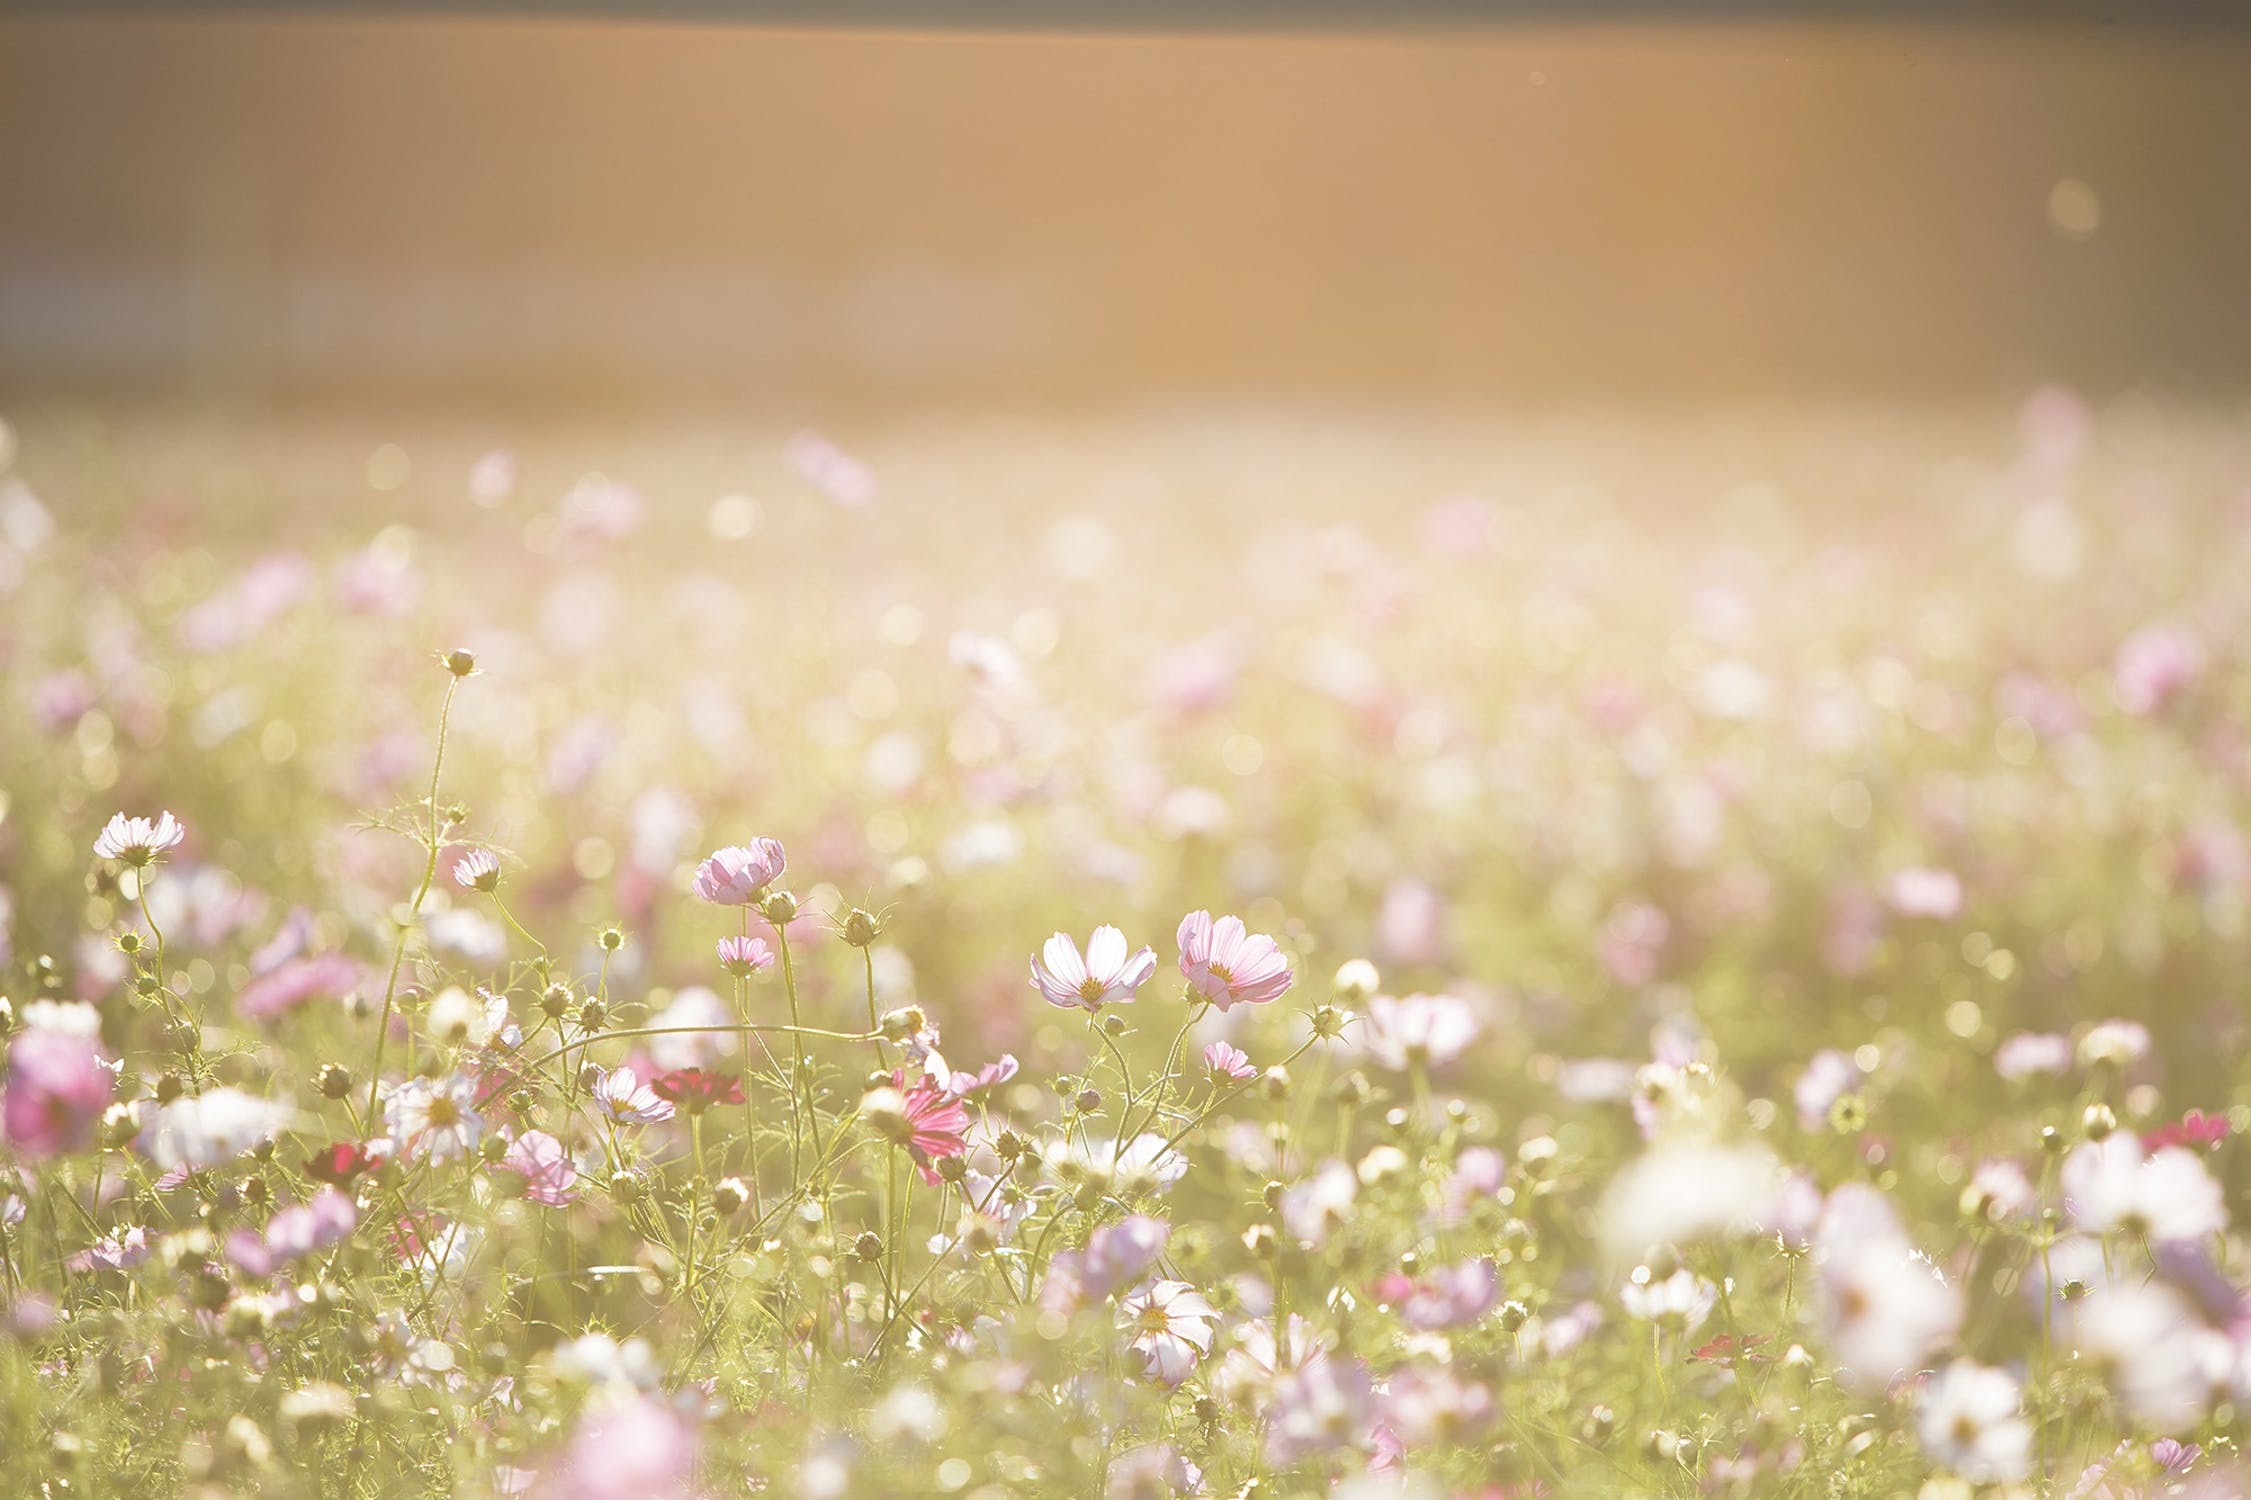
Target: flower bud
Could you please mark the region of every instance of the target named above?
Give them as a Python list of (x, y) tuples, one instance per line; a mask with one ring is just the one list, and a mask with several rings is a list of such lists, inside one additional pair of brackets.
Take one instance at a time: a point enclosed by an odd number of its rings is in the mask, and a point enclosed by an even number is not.
[(324, 1097), (333, 1100), (340, 1100), (351, 1092), (353, 1080), (349, 1070), (333, 1062), (322, 1064), (316, 1074), (315, 1082), (317, 1091)]
[(1338, 998), (1349, 1003), (1363, 1002), (1377, 992), (1381, 983), (1380, 974), (1374, 965), (1366, 959), (1353, 959), (1340, 966), (1334, 978), (1333, 988)]
[(539, 1005), (542, 1012), (549, 1020), (559, 1020), (571, 1007), (573, 996), (568, 986), (560, 982), (547, 985), (540, 996)]
[(1321, 1005), (1312, 1012), (1311, 1023), (1315, 1036), (1327, 1039), (1332, 1039), (1341, 1036), (1350, 1019), (1349, 1014), (1341, 1008), (1333, 1005)]
[(116, 943), (117, 950), (129, 956), (139, 953), (143, 945), (141, 937), (137, 932), (127, 931), (118, 936)]
[(865, 948), (878, 939), (883, 931), (881, 920), (875, 915), (861, 908), (855, 907), (848, 912), (843, 928), (843, 937), (846, 943), (855, 947)]
[(475, 654), (465, 649), (457, 648), (443, 654), (440, 659), (446, 670), (457, 679), (468, 677), (476, 672), (477, 664)]
[(740, 1211), (749, 1200), (750, 1194), (747, 1185), (739, 1177), (728, 1177), (720, 1180), (712, 1186), (712, 1204), (715, 1211), (722, 1217), (730, 1216)]
[(928, 1028), (928, 1015), (921, 1007), (909, 1005), (889, 1011), (882, 1016), (879, 1023), (881, 1034), (888, 1041), (903, 1042)]
[(2107, 1104), (2099, 1102), (2088, 1106), (2083, 1115), (2082, 1130), (2089, 1141), (2100, 1141), (2116, 1130), (2118, 1122), (2115, 1114)]
[(795, 920), (799, 912), (799, 905), (795, 897), (786, 891), (776, 890), (767, 894), (760, 903), (760, 912), (771, 925), (780, 928)]
[(598, 936), (598, 943), (605, 953), (614, 953), (621, 949), (625, 941), (625, 934), (617, 927), (613, 925), (602, 929)]
[(171, 1103), (183, 1096), (185, 1092), (185, 1083), (176, 1072), (167, 1071), (159, 1077), (154, 1086), (154, 1097), (160, 1105)]
[(884, 1253), (884, 1243), (881, 1237), (872, 1231), (865, 1231), (858, 1236), (853, 1245), (853, 1253), (860, 1260), (871, 1263), (880, 1260)]
[(1081, 1113), (1090, 1114), (1100, 1110), (1104, 1098), (1098, 1089), (1088, 1087), (1081, 1090), (1072, 1101), (1075, 1108)]

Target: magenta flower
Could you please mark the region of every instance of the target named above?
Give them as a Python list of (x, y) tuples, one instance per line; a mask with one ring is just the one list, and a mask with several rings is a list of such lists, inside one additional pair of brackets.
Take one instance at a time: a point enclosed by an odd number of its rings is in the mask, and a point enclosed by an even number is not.
[(558, 1139), (543, 1131), (531, 1130), (518, 1135), (496, 1166), (498, 1170), (519, 1174), (524, 1180), (524, 1196), (530, 1201), (557, 1208), (576, 1201), (578, 1169)]
[(1157, 963), (1153, 950), (1146, 946), (1129, 956), (1126, 939), (1117, 927), (1104, 925), (1090, 935), (1083, 958), (1070, 935), (1057, 931), (1031, 961), (1031, 983), (1051, 1005), (1065, 1008), (1078, 1007), (1094, 1013), (1106, 1004), (1129, 1002), (1154, 973)]
[(115, 860), (137, 867), (147, 866), (158, 855), (179, 845), (185, 839), (185, 830), (168, 810), (153, 819), (115, 814), (95, 841), (94, 852), (98, 857)]
[(1224, 1041), (1217, 1041), (1207, 1045), (1202, 1054), (1205, 1065), (1212, 1074), (1239, 1082), (1247, 1080), (1257, 1075), (1257, 1068), (1241, 1050)]
[(675, 1069), (651, 1080), (652, 1090), (663, 1099), (697, 1114), (719, 1104), (739, 1104), (745, 1101), (740, 1075), (722, 1074), (693, 1066)]
[(112, 1099), (115, 1078), (89, 1039), (66, 1032), (33, 1027), (18, 1034), (8, 1048), (5, 1092), (0, 1097), (0, 1132), (23, 1160), (38, 1161), (83, 1148), (92, 1142), (98, 1122)]
[(1417, 1330), (1430, 1331), (1462, 1326), (1477, 1321), (1499, 1301), (1499, 1280), (1493, 1261), (1480, 1258), (1433, 1270), (1418, 1280), (1393, 1271), (1380, 1279), (1375, 1292), (1380, 1300), (1395, 1307), (1404, 1323)]
[(958, 1099), (981, 1093), (1012, 1080), (1019, 1071), (1018, 1060), (1011, 1054), (1004, 1053), (997, 1059), (974, 1072), (953, 1071), (943, 1080), (942, 1087), (952, 1096)]
[(882, 1135), (911, 1154), (926, 1181), (934, 1187), (942, 1180), (933, 1167), (935, 1160), (965, 1155), (970, 1117), (960, 1100), (927, 1075), (906, 1087), (902, 1074), (894, 1071), (892, 1086), (872, 1090), (862, 1102), (861, 1114)]
[(274, 1214), (263, 1235), (247, 1229), (233, 1231), (227, 1242), (228, 1259), (248, 1275), (264, 1278), (309, 1254), (334, 1246), (350, 1235), (358, 1222), (358, 1209), (351, 1197), (331, 1187), (323, 1189), (304, 1205), (285, 1208)]
[(741, 935), (719, 938), (716, 947), (718, 960), (723, 970), (734, 977), (744, 977), (769, 968), (775, 963), (775, 954), (763, 938)]
[(1224, 1012), (1237, 1003), (1267, 1004), (1281, 997), (1295, 979), (1275, 939), (1263, 934), (1249, 934), (1240, 918), (1230, 915), (1214, 921), (1208, 911), (1198, 910), (1183, 918), (1177, 933), (1181, 971), (1191, 987)]
[(694, 881), (697, 896), (714, 904), (742, 906), (752, 904), (784, 871), (786, 860), (782, 843), (768, 836), (754, 839), (749, 846), (727, 846), (716, 851), (700, 864)]

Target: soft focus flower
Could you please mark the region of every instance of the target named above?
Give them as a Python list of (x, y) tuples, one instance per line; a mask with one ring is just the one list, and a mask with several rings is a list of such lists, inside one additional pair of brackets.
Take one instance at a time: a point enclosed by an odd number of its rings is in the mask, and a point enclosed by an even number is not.
[(222, 1087), (178, 1099), (150, 1113), (138, 1137), (139, 1149), (161, 1168), (203, 1170), (228, 1162), (277, 1134), (288, 1124), (292, 1113), (282, 1104), (230, 1087)]
[(2145, 1149), (2153, 1152), (2167, 1146), (2212, 1150), (2228, 1139), (2231, 1129), (2227, 1116), (2208, 1114), (2192, 1107), (2179, 1121), (2167, 1124), (2145, 1133), (2142, 1138)]
[(601, 1070), (590, 1093), (594, 1103), (606, 1117), (619, 1123), (650, 1124), (674, 1118), (676, 1106), (659, 1097), (651, 1085), (642, 1081), (631, 1067)]
[(1958, 916), (1963, 904), (1963, 892), (1961, 880), (1953, 871), (1940, 868), (1916, 867), (1900, 870), (1893, 875), (1887, 888), (1887, 899), (1893, 910), (1903, 916), (1946, 920)]
[(530, 1130), (518, 1135), (496, 1166), (500, 1170), (520, 1175), (524, 1181), (524, 1195), (528, 1200), (548, 1206), (564, 1207), (577, 1200), (577, 1167), (558, 1140), (544, 1131)]
[(1479, 1035), (1476, 1019), (1467, 1002), (1453, 995), (1416, 994), (1400, 997), (1378, 994), (1368, 1000), (1359, 1037), (1360, 1043), (1378, 1064), (1398, 1072), (1417, 1066), (1439, 1067), (1459, 1057)]
[(1230, 915), (1214, 921), (1208, 911), (1198, 910), (1183, 918), (1177, 933), (1181, 971), (1191, 987), (1223, 1012), (1238, 1003), (1270, 1004), (1289, 989), (1295, 977), (1277, 943), (1270, 936), (1249, 934), (1240, 918)]
[(2003, 1079), (2013, 1080), (2038, 1075), (2061, 1074), (2070, 1068), (2073, 1058), (2073, 1048), (2069, 1038), (2053, 1033), (2017, 1033), (2004, 1040), (1996, 1050), (1994, 1060), (1996, 1073)]
[(1683, 1267), (1662, 1278), (1650, 1278), (1646, 1268), (1639, 1268), (1620, 1290), (1620, 1301), (1632, 1316), (1687, 1332), (1698, 1328), (1708, 1317), (1717, 1300), (1718, 1289), (1714, 1284)]
[(185, 830), (169, 811), (163, 811), (155, 818), (129, 817), (122, 813), (115, 814), (95, 841), (94, 851), (97, 856), (139, 867), (148, 865), (159, 855), (179, 845), (185, 839)]
[(249, 1276), (267, 1277), (302, 1257), (330, 1247), (349, 1236), (358, 1223), (358, 1208), (351, 1198), (332, 1187), (323, 1189), (305, 1204), (276, 1211), (263, 1234), (248, 1230), (237, 1230), (228, 1238), (228, 1258)]
[(2013, 1483), (2026, 1477), (2030, 1467), (2034, 1433), (2022, 1413), (2022, 1391), (2017, 1381), (2006, 1372), (1959, 1359), (1942, 1371), (1923, 1393), (1918, 1404), (1917, 1428), (1925, 1452), (1936, 1465), (1974, 1483)]
[(1031, 983), (1050, 1004), (1060, 1007), (1078, 1007), (1094, 1013), (1106, 1004), (1129, 1002), (1154, 973), (1157, 963), (1153, 950), (1146, 946), (1128, 955), (1126, 938), (1118, 928), (1106, 925), (1096, 928), (1088, 940), (1083, 960), (1075, 942), (1066, 933), (1056, 932), (1031, 961)]
[(1119, 1301), (1116, 1326), (1131, 1333), (1130, 1345), (1144, 1357), (1149, 1378), (1167, 1387), (1180, 1385), (1212, 1346), (1217, 1314), (1205, 1297), (1186, 1282), (1162, 1279)]
[(18, 1157), (33, 1162), (85, 1148), (93, 1142), (95, 1128), (112, 1099), (115, 1079), (90, 1039), (67, 1031), (42, 1027), (23, 1030), (8, 1044), (5, 1089), (0, 1094), (0, 1131)]
[(1340, 1448), (1361, 1446), (1366, 1440), (1372, 1413), (1372, 1387), (1365, 1367), (1357, 1361), (1331, 1357), (1309, 1361), (1275, 1380), (1267, 1409), (1266, 1457), (1276, 1467), (1285, 1467)]
[(687, 1109), (692, 1113), (701, 1113), (716, 1105), (743, 1103), (744, 1099), (741, 1077), (734, 1074), (718, 1074), (699, 1067), (686, 1067), (655, 1076), (650, 1086), (660, 1098)]
[(623, 1500), (627, 1497), (672, 1497), (689, 1495), (699, 1449), (695, 1433), (682, 1416), (661, 1402), (638, 1394), (595, 1406), (583, 1417), (565, 1452), (534, 1486), (534, 1500)]
[(2102, 1140), (2080, 1144), (2064, 1160), (2061, 1176), (2066, 1211), (2074, 1225), (2094, 1233), (2117, 1232), (2158, 1241), (2191, 1240), (2222, 1231), (2228, 1222), (2221, 1188), (2195, 1153), (2173, 1145), (2148, 1153), (2130, 1132), (2114, 1131)]
[(1818, 1267), (1819, 1311), (1824, 1334), (1848, 1386), (1865, 1391), (1881, 1389), (1899, 1375), (1911, 1373), (1928, 1351), (1954, 1334), (1963, 1315), (1959, 1293), (1907, 1242), (1888, 1203), (1872, 1189), (1848, 1184), (1832, 1193), (1814, 1244)]
[(1457, 1327), (1477, 1321), (1495, 1306), (1499, 1298), (1499, 1276), (1493, 1260), (1481, 1257), (1431, 1271), (1418, 1280), (1393, 1271), (1378, 1282), (1377, 1295), (1396, 1309), (1402, 1321), (1411, 1328), (1428, 1331)]
[(784, 871), (787, 859), (781, 842), (770, 837), (759, 837), (747, 846), (725, 846), (707, 857), (698, 868), (694, 883), (697, 896), (717, 904), (742, 906), (754, 903)]

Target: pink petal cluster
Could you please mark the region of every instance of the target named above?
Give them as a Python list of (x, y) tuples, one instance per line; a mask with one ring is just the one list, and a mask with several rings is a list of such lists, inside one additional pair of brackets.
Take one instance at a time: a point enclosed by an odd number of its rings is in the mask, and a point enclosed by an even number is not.
[(0, 1132), (21, 1159), (37, 1161), (81, 1149), (92, 1143), (96, 1127), (113, 1096), (115, 1078), (90, 1040), (76, 1034), (34, 1027), (18, 1034), (8, 1046), (5, 1093), (0, 1095)]
[(496, 1166), (498, 1170), (520, 1175), (524, 1180), (524, 1195), (529, 1201), (555, 1207), (566, 1206), (577, 1199), (577, 1167), (558, 1139), (544, 1131), (530, 1130), (518, 1135)]
[(694, 880), (696, 895), (714, 904), (742, 906), (752, 904), (783, 873), (787, 860), (780, 840), (761, 836), (746, 846), (729, 846), (716, 850), (701, 863)]
[(273, 1216), (263, 1234), (247, 1229), (233, 1231), (227, 1242), (227, 1256), (240, 1270), (253, 1277), (266, 1277), (309, 1254), (333, 1246), (349, 1236), (358, 1223), (358, 1209), (352, 1198), (333, 1188), (325, 1188), (305, 1204), (282, 1209)]

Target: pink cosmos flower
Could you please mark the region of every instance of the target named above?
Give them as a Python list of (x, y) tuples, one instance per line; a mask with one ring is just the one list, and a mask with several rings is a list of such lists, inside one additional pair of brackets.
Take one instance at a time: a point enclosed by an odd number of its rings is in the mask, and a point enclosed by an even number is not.
[(2214, 1149), (2224, 1142), (2230, 1134), (2230, 1124), (2225, 1116), (2208, 1114), (2192, 1107), (2180, 1120), (2143, 1134), (2144, 1149), (2154, 1152), (2168, 1146)]
[(741, 1078), (737, 1075), (716, 1073), (699, 1067), (684, 1067), (658, 1076), (651, 1081), (652, 1090), (663, 1099), (688, 1108), (691, 1113), (700, 1113), (717, 1104), (741, 1104), (744, 1100)]
[(697, 1436), (686, 1420), (666, 1404), (635, 1394), (619, 1404), (604, 1405), (585, 1417), (558, 1462), (533, 1486), (535, 1500), (623, 1500), (627, 1497), (673, 1497), (690, 1495), (698, 1448)]
[(957, 1099), (971, 1097), (1012, 1080), (1019, 1072), (1019, 1064), (1013, 1054), (1005, 1054), (973, 1073), (956, 1071), (947, 1073), (942, 1085), (946, 1092)]
[(934, 1187), (942, 1180), (932, 1165), (936, 1160), (964, 1155), (967, 1150), (966, 1132), (971, 1124), (969, 1114), (958, 1098), (947, 1092), (935, 1079), (925, 1075), (909, 1087), (904, 1084), (903, 1074), (894, 1072), (892, 1086), (872, 1091), (862, 1103), (862, 1113), (876, 1129), (912, 1155), (926, 1182)]
[(1106, 1004), (1130, 1002), (1154, 973), (1157, 961), (1152, 949), (1146, 946), (1129, 956), (1125, 937), (1118, 928), (1106, 925), (1096, 928), (1087, 942), (1084, 959), (1068, 934), (1057, 931), (1031, 961), (1031, 983), (1051, 1005), (1065, 1008), (1078, 1007), (1094, 1013)]
[(1203, 1060), (1210, 1073), (1238, 1082), (1247, 1080), (1257, 1075), (1258, 1069), (1241, 1050), (1224, 1041), (1210, 1043), (1203, 1051)]
[(781, 842), (770, 837), (759, 837), (746, 846), (730, 846), (719, 849), (702, 862), (694, 879), (697, 896), (714, 904), (742, 906), (752, 904), (783, 872), (787, 861)]
[(1130, 1346), (1144, 1357), (1148, 1378), (1157, 1383), (1172, 1388), (1182, 1383), (1212, 1346), (1218, 1314), (1205, 1297), (1184, 1281), (1159, 1280), (1118, 1302), (1117, 1328), (1131, 1332)]
[(529, 1201), (555, 1207), (566, 1206), (576, 1200), (578, 1169), (558, 1139), (543, 1131), (531, 1130), (518, 1135), (496, 1166), (500, 1170), (518, 1174), (524, 1179), (524, 1195)]
[(1483, 1317), (1498, 1301), (1500, 1285), (1496, 1267), (1490, 1259), (1479, 1258), (1434, 1270), (1417, 1280), (1395, 1271), (1378, 1280), (1377, 1296), (1397, 1309), (1402, 1321), (1416, 1330), (1430, 1331), (1462, 1326)]
[(83, 1273), (98, 1269), (123, 1270), (138, 1264), (148, 1256), (147, 1232), (143, 1226), (120, 1227), (69, 1258), (66, 1264), (71, 1271)]
[(1461, 1055), (1478, 1036), (1478, 1024), (1466, 1001), (1451, 995), (1412, 994), (1404, 997), (1377, 995), (1369, 999), (1360, 1041), (1375, 1061), (1392, 1070), (1405, 1071), (1418, 1060), (1427, 1066), (1441, 1066)]
[(248, 1275), (264, 1278), (298, 1259), (341, 1242), (358, 1224), (358, 1208), (349, 1196), (332, 1188), (325, 1188), (305, 1204), (282, 1209), (273, 1215), (263, 1235), (251, 1230), (236, 1230), (228, 1237), (227, 1252), (229, 1259)]
[(1199, 910), (1184, 917), (1176, 934), (1180, 953), (1180, 968), (1191, 987), (1224, 1012), (1237, 1003), (1267, 1004), (1277, 999), (1289, 989), (1295, 978), (1275, 939), (1263, 934), (1249, 934), (1240, 918), (1230, 915), (1214, 921), (1208, 911)]
[(731, 935), (717, 940), (716, 951), (719, 963), (724, 971), (735, 977), (744, 977), (770, 968), (776, 961), (774, 952), (763, 938), (743, 935)]
[(632, 1067), (601, 1071), (591, 1092), (594, 1103), (606, 1117), (619, 1123), (634, 1124), (651, 1124), (674, 1118), (677, 1106), (660, 1097), (654, 1088), (640, 1079)]
[(169, 811), (163, 811), (154, 819), (115, 814), (98, 837), (93, 847), (97, 857), (119, 861), (135, 867), (147, 866), (158, 855), (178, 846), (185, 839), (185, 830)]
[(89, 1039), (67, 1032), (34, 1027), (18, 1034), (8, 1046), (5, 1092), (0, 1095), (0, 1131), (21, 1159), (38, 1161), (83, 1148), (92, 1142), (96, 1126), (112, 1098), (115, 1078)]
[(360, 979), (360, 966), (345, 953), (332, 952), (314, 957), (285, 959), (268, 971), (257, 975), (237, 993), (235, 1007), (238, 1014), (249, 1019), (269, 1020), (293, 1010), (319, 996), (340, 997), (350, 992)]

